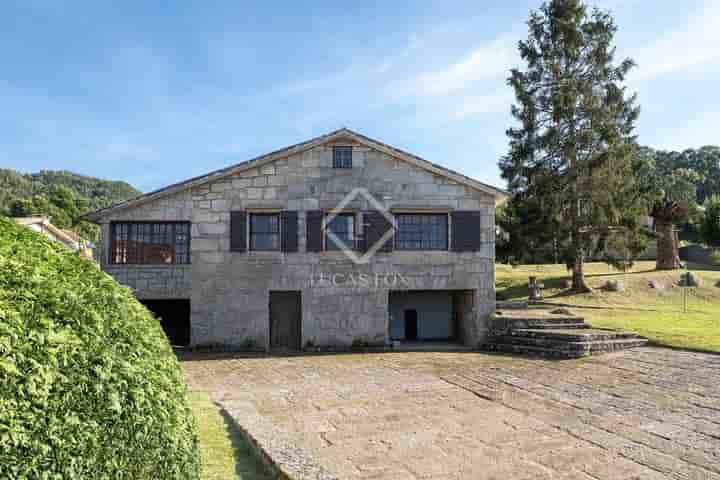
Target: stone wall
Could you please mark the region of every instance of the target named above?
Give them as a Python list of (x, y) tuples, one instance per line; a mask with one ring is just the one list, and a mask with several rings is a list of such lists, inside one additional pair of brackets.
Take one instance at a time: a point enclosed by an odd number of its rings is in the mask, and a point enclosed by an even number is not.
[[(191, 220), (191, 261), (190, 276), (176, 277), (172, 266), (152, 267), (155, 277), (145, 276), (139, 267), (113, 267), (106, 269), (121, 281), (138, 287), (138, 295), (145, 298), (156, 294), (158, 285), (167, 280), (173, 285), (164, 291), (169, 295), (190, 291), (192, 315), (192, 345), (226, 344), (238, 345), (249, 339), (264, 347), (269, 343), (269, 290), (297, 290), (302, 292), (302, 345), (348, 345), (359, 340), (375, 343), (384, 343), (388, 336), (388, 299), (390, 290), (440, 289), (472, 290), (474, 294), (473, 314), (464, 329), (469, 343), (481, 341), (486, 333), (486, 319), (494, 307), (494, 198), (385, 154), (359, 145), (353, 145), (353, 169), (332, 169), (332, 145), (328, 144), (194, 188), (186, 192), (135, 208), (106, 220)], [(305, 211), (334, 208), (355, 187), (363, 187), (390, 209), (478, 210), (482, 212), (482, 247), (479, 252), (463, 253), (444, 251), (378, 253), (367, 265), (355, 265), (341, 252), (305, 253)], [(229, 252), (229, 223), (231, 210), (287, 209), (299, 211), (299, 252)], [(357, 198), (347, 207), (359, 211), (372, 208), (364, 198)], [(337, 283), (323, 278), (345, 279)], [(358, 278), (372, 279), (367, 285)]]
[(189, 299), (191, 295), (191, 265), (174, 265), (170, 266), (160, 265), (132, 265), (128, 266), (116, 265), (108, 265), (103, 268), (119, 282), (132, 288), (139, 299)]

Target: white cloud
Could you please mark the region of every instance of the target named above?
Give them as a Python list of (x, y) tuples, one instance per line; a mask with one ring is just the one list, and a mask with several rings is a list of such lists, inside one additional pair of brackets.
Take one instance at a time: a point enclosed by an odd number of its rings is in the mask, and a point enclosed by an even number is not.
[(461, 120), (479, 116), (485, 114), (506, 111), (510, 111), (510, 106), (513, 101), (513, 96), (510, 88), (497, 88), (492, 90), (488, 93), (476, 95), (465, 95), (461, 97), (450, 111), (450, 117), (454, 120)]
[(465, 89), (478, 81), (490, 79), (496, 81), (506, 76), (517, 55), (514, 36), (507, 34), (496, 38), (475, 48), (464, 58), (440, 70), (422, 73), (413, 80), (412, 91), (419, 96), (426, 96), (445, 95)]
[(692, 67), (720, 60), (720, 4), (714, 1), (707, 1), (688, 16), (685, 22), (679, 27), (663, 33), (657, 40), (637, 50), (633, 57), (639, 65), (631, 78), (644, 80), (668, 73), (685, 70)]

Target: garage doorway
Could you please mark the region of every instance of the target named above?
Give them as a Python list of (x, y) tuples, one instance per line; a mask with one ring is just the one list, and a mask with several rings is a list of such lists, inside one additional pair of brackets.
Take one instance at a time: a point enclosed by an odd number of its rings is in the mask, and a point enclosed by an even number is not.
[(270, 336), (270, 348), (273, 350), (289, 350), (293, 351), (300, 350), (301, 346), (301, 334), (302, 312), (301, 292), (297, 291), (271, 291), (269, 302)]
[(190, 299), (141, 299), (140, 302), (157, 317), (160, 319), (161, 326), (172, 346), (188, 346), (190, 343)]
[(472, 327), (473, 304), (474, 290), (411, 290), (409, 291), (390, 291), (389, 296), (389, 336), (391, 340), (403, 343), (410, 343), (423, 342), (463, 343), (470, 335)]

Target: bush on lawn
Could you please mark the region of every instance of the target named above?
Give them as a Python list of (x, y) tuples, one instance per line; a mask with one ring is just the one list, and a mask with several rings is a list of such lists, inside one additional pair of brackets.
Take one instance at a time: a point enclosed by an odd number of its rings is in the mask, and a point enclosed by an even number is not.
[(0, 478), (26, 479), (196, 479), (199, 475), (197, 439), (178, 364), (157, 320), (134, 298), (130, 290), (119, 285), (95, 265), (36, 233), (18, 226), (11, 220), (0, 216)]

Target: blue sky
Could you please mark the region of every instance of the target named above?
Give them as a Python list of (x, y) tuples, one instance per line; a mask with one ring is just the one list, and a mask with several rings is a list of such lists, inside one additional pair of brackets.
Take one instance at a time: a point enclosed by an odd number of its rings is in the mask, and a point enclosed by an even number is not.
[[(526, 36), (525, 20), (540, 1), (466, 1), (261, 2), (239, 1), (186, 2), (22, 0), (2, 2), (0, 12), (0, 166), (22, 170), (65, 169), (89, 175), (124, 180), (146, 191), (265, 153), (346, 126), (492, 184), (503, 186), (496, 164), (505, 149), (512, 93), (505, 83), (508, 69), (517, 64), (516, 41)], [(720, 143), (718, 116), (720, 109), (720, 1), (605, 0), (595, 4), (613, 11), (620, 28), (617, 38), (618, 57), (632, 56), (640, 65), (629, 78), (629, 89), (638, 92), (642, 111), (638, 126), (639, 142), (659, 148), (680, 149)]]

